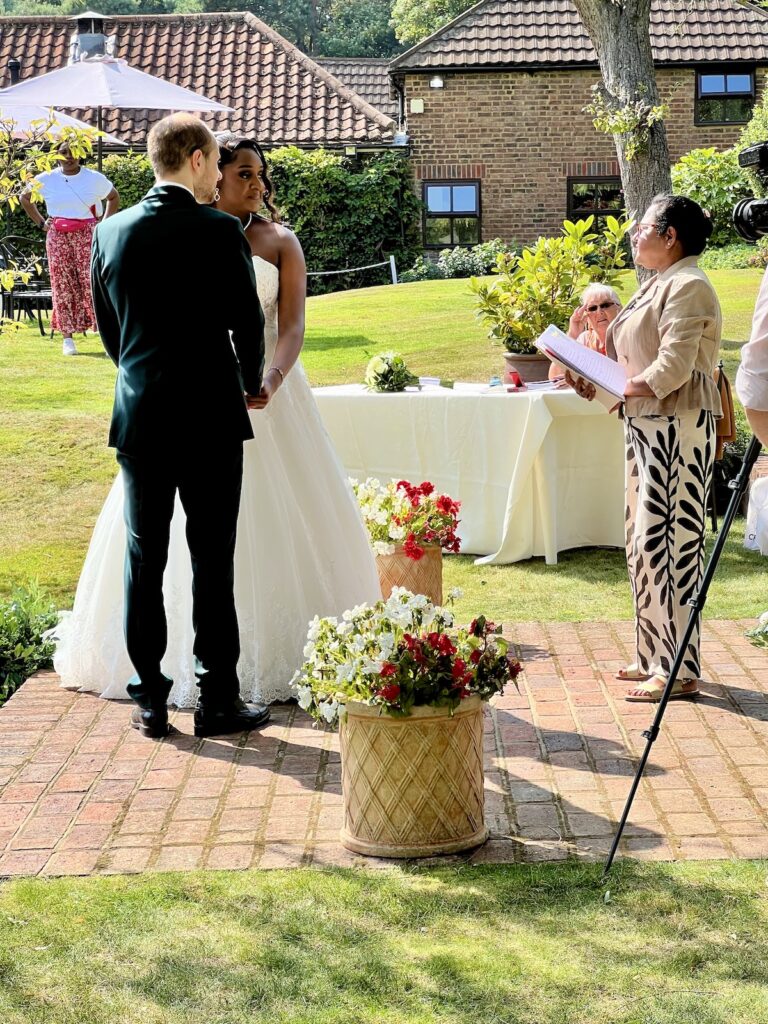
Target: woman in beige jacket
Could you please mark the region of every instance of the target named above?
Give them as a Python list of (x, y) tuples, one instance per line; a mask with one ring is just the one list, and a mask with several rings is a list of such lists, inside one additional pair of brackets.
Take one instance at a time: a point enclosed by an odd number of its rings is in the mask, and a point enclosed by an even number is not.
[[(635, 608), (636, 660), (617, 675), (636, 684), (627, 694), (627, 700), (654, 702), (660, 698), (690, 612), (687, 602), (696, 592), (703, 571), (707, 495), (710, 487), (715, 447), (715, 421), (722, 413), (713, 376), (719, 351), (722, 321), (717, 295), (696, 261), (712, 231), (711, 221), (697, 203), (683, 196), (657, 195), (631, 234), (635, 263), (656, 272), (621, 311), (608, 329), (606, 353), (624, 365), (628, 378), (620, 411), (625, 423), (626, 457), (626, 552)], [(673, 697), (697, 695), (700, 670), (698, 623), (688, 646)]]

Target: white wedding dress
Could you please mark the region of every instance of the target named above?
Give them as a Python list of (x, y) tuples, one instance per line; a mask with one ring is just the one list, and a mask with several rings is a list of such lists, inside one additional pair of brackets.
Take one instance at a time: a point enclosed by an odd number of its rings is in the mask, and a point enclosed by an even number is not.
[[(243, 699), (263, 702), (282, 701), (292, 696), (290, 681), (302, 662), (308, 622), (316, 615), (338, 615), (357, 604), (378, 600), (381, 596), (375, 563), (355, 499), (335, 451), (323, 425), (302, 365), (297, 362), (266, 409), (250, 412), (255, 439), (244, 444), (244, 470), (235, 559), (235, 597), (241, 638), (241, 656), (238, 669)], [(106, 698), (125, 699), (127, 682), (134, 672), (123, 639), (123, 571), (125, 544), (122, 477), (119, 473), (96, 523), (71, 613), (65, 613), (56, 632), (57, 644), (54, 665), (64, 687), (97, 692)], [(168, 703), (181, 707), (194, 706), (197, 696), (192, 654), (193, 639), (190, 558), (185, 535), (185, 516), (177, 496), (164, 583), (165, 606), (168, 623), (168, 646), (161, 670), (174, 681)], [(277, 338), (278, 268), (255, 256), (258, 289), (265, 316), (266, 365), (270, 366)]]

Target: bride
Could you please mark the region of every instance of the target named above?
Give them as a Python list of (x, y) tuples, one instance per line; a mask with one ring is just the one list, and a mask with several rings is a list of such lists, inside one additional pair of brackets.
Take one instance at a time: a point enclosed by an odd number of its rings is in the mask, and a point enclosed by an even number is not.
[[(303, 342), (306, 277), (303, 253), (295, 235), (281, 224), (274, 208), (264, 155), (255, 140), (229, 135), (219, 137), (221, 178), (217, 207), (241, 219), (253, 254), (258, 290), (265, 317), (266, 372), (261, 393), (249, 403), (255, 439), (245, 443), (242, 491), (235, 558), (235, 599), (242, 645), (238, 671), (242, 699), (266, 704), (291, 698), (290, 680), (301, 663), (308, 622), (316, 615), (333, 615), (381, 596), (375, 564), (358, 509), (339, 461), (324, 428), (299, 357)], [(123, 641), (123, 566), (125, 546), (122, 478), (118, 475), (98, 518), (78, 586), (73, 609), (58, 626), (54, 665), (65, 687), (99, 692), (105, 698), (127, 698), (126, 684), (134, 672)], [(168, 625), (168, 645), (161, 669), (174, 683), (167, 703), (192, 708), (198, 700), (192, 653), (193, 641), (191, 564), (185, 537), (185, 516), (177, 497), (163, 588)]]

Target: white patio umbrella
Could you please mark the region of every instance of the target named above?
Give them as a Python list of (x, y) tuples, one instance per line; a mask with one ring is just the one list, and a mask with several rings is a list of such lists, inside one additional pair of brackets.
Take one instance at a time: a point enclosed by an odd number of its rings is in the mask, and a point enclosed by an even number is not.
[[(234, 109), (189, 90), (131, 67), (126, 61), (112, 57), (94, 57), (18, 83), (0, 91), (0, 107), (10, 109), (15, 105), (52, 105), (66, 109), (97, 108), (97, 128), (102, 129), (102, 113), (103, 107), (205, 112), (211, 111), (226, 112)], [(101, 138), (98, 145), (98, 162), (101, 169)]]
[[(79, 129), (88, 129), (92, 127), (85, 122), (49, 107), (28, 105), (7, 107), (4, 109), (0, 104), (0, 122), (14, 122), (12, 131), (13, 137), (22, 140), (37, 133), (42, 127), (55, 136), (61, 135), (61, 129), (65, 127), (71, 127)], [(117, 146), (127, 146), (127, 143), (115, 136), (105, 133), (103, 138), (106, 143)], [(32, 122), (44, 122), (36, 125)]]

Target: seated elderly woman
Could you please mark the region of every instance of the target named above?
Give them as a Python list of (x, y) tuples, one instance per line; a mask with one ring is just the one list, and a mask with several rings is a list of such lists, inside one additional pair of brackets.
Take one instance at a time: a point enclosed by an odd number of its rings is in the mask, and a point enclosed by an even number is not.
[[(617, 294), (611, 287), (602, 283), (592, 283), (583, 291), (581, 304), (572, 314), (569, 324), (568, 335), (588, 347), (605, 354), (606, 350), (606, 336), (608, 328), (621, 309), (621, 303)], [(548, 375), (550, 380), (564, 377), (564, 369), (554, 361), (550, 367)]]

